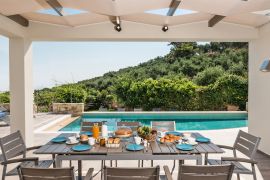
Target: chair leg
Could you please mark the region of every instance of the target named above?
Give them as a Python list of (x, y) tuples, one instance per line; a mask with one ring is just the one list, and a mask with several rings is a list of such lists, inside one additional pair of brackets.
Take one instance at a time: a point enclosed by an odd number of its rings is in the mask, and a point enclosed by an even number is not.
[(253, 163), (252, 165), (252, 170), (253, 176), (253, 180), (257, 180), (256, 173), (255, 165)]
[(113, 161), (111, 159), (110, 161), (110, 167), (114, 166), (113, 165)]
[(138, 167), (140, 167), (140, 160), (138, 160)]
[(152, 159), (151, 161), (151, 167), (155, 166), (154, 165), (154, 161)]
[(103, 180), (103, 172), (105, 165), (105, 161), (103, 159), (101, 162), (101, 180)]
[(72, 167), (72, 161), (70, 159), (69, 163), (69, 167)]
[(118, 161), (116, 159), (115, 163), (115, 167), (119, 166), (118, 165)]
[(172, 174), (173, 174), (176, 164), (176, 160), (174, 160), (173, 167), (171, 173)]
[(8, 166), (4, 165), (3, 168), (2, 174), (3, 172), (2, 176), (2, 180), (5, 180), (6, 173), (7, 167)]
[(240, 180), (240, 175), (241, 174), (237, 173), (237, 180)]

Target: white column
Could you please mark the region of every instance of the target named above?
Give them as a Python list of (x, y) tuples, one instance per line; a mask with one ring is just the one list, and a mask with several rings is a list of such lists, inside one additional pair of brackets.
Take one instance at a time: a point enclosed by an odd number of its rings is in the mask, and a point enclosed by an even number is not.
[(10, 38), (9, 47), (9, 56), (10, 90), (11, 102), (10, 106), (11, 112), (11, 132), (15, 131), (20, 130), (24, 138), (27, 145), (29, 146), (33, 145), (33, 98), (32, 75), (32, 42), (29, 40), (21, 38)]
[(270, 72), (261, 72), (260, 67), (262, 63), (265, 59), (270, 58), (270, 23), (259, 30), (259, 38), (250, 42), (249, 47), (249, 101), (248, 105), (249, 115), (249, 132), (253, 134), (261, 137), (261, 143), (259, 149), (266, 153), (270, 154), (270, 112)]

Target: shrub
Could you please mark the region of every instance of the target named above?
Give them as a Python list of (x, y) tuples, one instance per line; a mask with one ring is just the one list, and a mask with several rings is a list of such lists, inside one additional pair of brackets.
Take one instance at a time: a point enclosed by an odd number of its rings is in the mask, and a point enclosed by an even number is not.
[(86, 91), (82, 86), (72, 85), (63, 85), (65, 86), (61, 86), (53, 88), (54, 93), (55, 91), (54, 102), (61, 103), (84, 103), (87, 96), (87, 92)]
[(220, 66), (216, 66), (218, 67), (210, 67), (201, 72), (198, 73), (194, 78), (194, 80), (198, 85), (205, 86), (215, 83), (218, 78), (224, 74), (224, 69)]
[(244, 111), (248, 97), (248, 80), (245, 78), (240, 76), (228, 74), (226, 74), (224, 75), (218, 79), (215, 85), (215, 89), (221, 92), (222, 92), (222, 94), (223, 100), (225, 104), (238, 105), (242, 111), (243, 109)]
[(9, 103), (10, 101), (9, 93), (7, 92), (3, 93), (0, 93), (0, 104), (5, 103)]

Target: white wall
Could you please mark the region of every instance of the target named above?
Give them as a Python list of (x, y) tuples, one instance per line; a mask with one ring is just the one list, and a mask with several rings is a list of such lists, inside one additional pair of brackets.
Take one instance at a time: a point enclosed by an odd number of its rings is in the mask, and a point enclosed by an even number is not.
[(250, 41), (249, 54), (249, 108), (248, 106), (249, 112), (249, 132), (262, 138), (261, 143), (259, 149), (266, 153), (270, 154), (270, 72), (262, 72), (259, 70), (262, 63), (264, 59), (270, 58), (270, 24), (269, 24), (259, 29), (259, 38), (256, 40)]

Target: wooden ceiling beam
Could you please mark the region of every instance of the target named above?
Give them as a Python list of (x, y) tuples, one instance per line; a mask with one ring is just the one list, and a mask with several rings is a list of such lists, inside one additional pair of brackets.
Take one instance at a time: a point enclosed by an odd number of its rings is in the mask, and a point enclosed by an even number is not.
[(21, 26), (28, 27), (29, 25), (29, 20), (18, 14), (17, 15), (13, 15), (7, 16), (8, 18), (21, 25)]
[(218, 15), (214, 15), (208, 22), (208, 27), (213, 27), (227, 16)]
[(64, 16), (63, 12), (63, 8), (62, 5), (57, 1), (59, 0), (46, 0), (46, 1), (54, 10), (59, 16)]
[(167, 12), (167, 16), (173, 16), (174, 14), (181, 2), (181, 0), (172, 0), (170, 6), (169, 7), (169, 11)]

